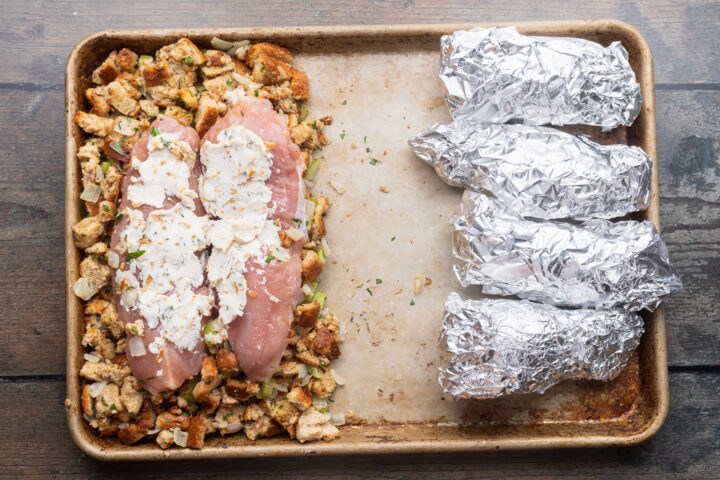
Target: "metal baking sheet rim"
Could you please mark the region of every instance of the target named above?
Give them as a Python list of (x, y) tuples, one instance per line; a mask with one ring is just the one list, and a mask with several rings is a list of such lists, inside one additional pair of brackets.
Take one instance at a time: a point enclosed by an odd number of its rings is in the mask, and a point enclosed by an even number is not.
[(551, 430), (558, 428), (540, 425), (511, 427), (506, 434), (490, 436), (479, 427), (466, 427), (459, 425), (421, 424), (352, 425), (341, 428), (342, 436), (335, 442), (303, 444), (284, 438), (267, 439), (241, 446), (209, 445), (200, 450), (180, 449), (161, 450), (154, 445), (127, 446), (101, 439), (91, 432), (81, 414), (79, 364), (83, 356), (83, 349), (79, 341), (82, 324), (82, 303), (72, 292), (72, 283), (78, 278), (79, 252), (75, 247), (70, 229), (80, 218), (76, 140), (79, 134), (72, 120), (83, 97), (76, 95), (83, 54), (91, 43), (105, 38), (143, 40), (159, 43), (163, 38), (185, 35), (191, 38), (208, 39), (214, 35), (229, 38), (263, 38), (280, 40), (284, 38), (349, 37), (370, 41), (378, 37), (435, 36), (477, 26), (516, 25), (522, 34), (581, 36), (604, 35), (622, 38), (629, 50), (636, 52), (637, 73), (644, 99), (642, 113), (633, 128), (640, 131), (638, 142), (653, 159), (654, 165), (650, 205), (645, 216), (660, 228), (655, 119), (653, 62), (650, 47), (642, 34), (629, 24), (614, 20), (540, 22), (403, 25), (244, 28), (240, 29), (115, 30), (102, 31), (89, 35), (78, 43), (69, 56), (66, 68), (66, 138), (65, 231), (67, 354), (67, 397), (72, 401), (67, 416), (69, 430), (74, 441), (83, 452), (97, 459), (111, 461), (133, 460), (194, 459), (314, 455), (384, 454), (589, 447), (630, 446), (643, 442), (657, 433), (667, 416), (669, 405), (664, 307), (657, 308), (648, 324), (643, 347), (652, 362), (644, 380), (650, 383), (651, 411), (646, 420), (633, 431), (610, 435), (581, 431), (563, 435)]

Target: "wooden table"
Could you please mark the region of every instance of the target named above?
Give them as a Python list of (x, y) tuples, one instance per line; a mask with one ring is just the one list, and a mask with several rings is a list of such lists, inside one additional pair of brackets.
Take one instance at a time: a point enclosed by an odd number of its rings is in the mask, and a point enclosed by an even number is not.
[[(290, 478), (409, 478), (536, 477), (645, 476), (649, 477), (720, 478), (720, 64), (717, 46), (720, 35), (720, 5), (716, 2), (631, 1), (573, 2), (497, 1), (444, 1), (404, 0), (296, 2), (163, 2), (141, 1), (105, 2), (100, 6), (61, 1), (3, 0), (0, 41), (0, 123), (7, 134), (0, 138), (0, 403), (0, 478), (90, 477), (155, 478), (203, 477)], [(639, 447), (620, 449), (399, 456), (269, 459), (173, 464), (145, 463), (117, 465), (100, 463), (84, 455), (73, 443), (67, 431), (63, 404), (65, 385), (63, 214), (64, 191), (63, 80), (65, 61), (73, 45), (88, 33), (107, 28), (163, 28), (374, 23), (422, 23), (464, 21), (509, 21), (614, 17), (631, 23), (646, 35), (654, 52), (663, 233), (686, 288), (667, 301), (667, 316), (671, 405), (668, 420), (657, 436)]]

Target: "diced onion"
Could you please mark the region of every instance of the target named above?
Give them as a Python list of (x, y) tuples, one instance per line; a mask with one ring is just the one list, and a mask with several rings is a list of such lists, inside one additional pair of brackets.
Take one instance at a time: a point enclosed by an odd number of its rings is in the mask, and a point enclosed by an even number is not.
[(308, 221), (312, 221), (314, 217), (314, 215), (315, 203), (310, 200), (305, 200), (305, 208), (306, 220)]
[(232, 42), (229, 42), (216, 37), (211, 38), (211, 44), (215, 49), (223, 51), (227, 50), (233, 47), (234, 46)]
[(128, 341), (128, 346), (129, 352), (132, 357), (141, 357), (146, 355), (146, 350), (144, 346), (143, 340), (141, 338), (136, 336), (132, 336)]
[(85, 187), (83, 191), (80, 196), (81, 200), (93, 203), (99, 199), (101, 192), (100, 186), (94, 183), (88, 183)]
[(309, 378), (310, 376), (306, 365), (302, 363), (301, 363), (298, 368), (298, 377), (301, 379)]
[(174, 443), (179, 446), (182, 447), (186, 447), (187, 443), (188, 434), (187, 433), (182, 431), (178, 429), (174, 431)]
[(118, 426), (119, 429), (123, 429), (129, 426), (129, 423), (127, 422), (122, 422), (124, 423), (120, 423)]
[(337, 414), (332, 414), (330, 420), (330, 421), (333, 425), (338, 426), (344, 425), (346, 421), (344, 413), (339, 413)]
[(284, 393), (288, 392), (288, 388), (284, 385), (277, 383), (275, 383), (274, 386), (277, 391)]
[(303, 178), (304, 183), (307, 190), (311, 190), (313, 188), (314, 184), (314, 182), (313, 181), (306, 178)]
[(417, 294), (421, 293), (423, 289), (422, 279), (418, 276), (415, 276), (414, 283), (414, 293)]
[(134, 306), (137, 300), (137, 293), (136, 289), (132, 287), (129, 287), (124, 289), (121, 295), (121, 301), (124, 306), (129, 307)]
[(326, 411), (323, 415), (324, 417), (324, 421), (327, 422), (331, 422), (332, 417), (331, 413), (327, 412)]
[(96, 168), (96, 182), (102, 182), (105, 177), (102, 166), (98, 165)]
[(341, 183), (335, 180), (330, 180), (328, 183), (338, 194), (343, 195), (346, 190), (345, 186)]
[(115, 251), (111, 250), (109, 251), (108, 251), (106, 255), (108, 264), (111, 268), (117, 268), (119, 265), (119, 256)]
[(76, 295), (86, 301), (93, 297), (99, 290), (97, 286), (91, 281), (86, 278), (81, 277), (74, 283), (73, 290)]
[(97, 382), (95, 382), (89, 385), (89, 391), (90, 395), (94, 398), (96, 398), (100, 395), (107, 385), (107, 382), (101, 381)]
[(83, 417), (88, 423), (92, 422), (93, 418), (89, 416), (85, 413), (82, 413)]
[(324, 236), (321, 240), (321, 245), (325, 256), (328, 257), (331, 255), (331, 250), (329, 246), (325, 237)]
[(136, 126), (133, 119), (122, 118), (117, 121), (113, 129), (116, 132), (122, 135), (131, 136), (135, 134), (135, 128), (137, 128), (137, 124)]
[(304, 237), (304, 233), (298, 229), (294, 227), (290, 227), (286, 232), (287, 236), (293, 241), (297, 241), (303, 238)]
[(234, 80), (247, 89), (252, 90), (259, 89), (263, 87), (263, 85), (251, 81), (249, 78), (239, 74), (237, 72), (233, 72), (232, 76), (233, 76)]
[(242, 422), (229, 422), (225, 428), (225, 433), (230, 434), (238, 432), (242, 427)]
[(95, 352), (91, 352), (89, 353), (85, 353), (84, 355), (84, 359), (89, 362), (93, 363), (97, 363), (101, 361), (102, 357), (98, 354)]
[(309, 296), (313, 296), (314, 292), (312, 288), (309, 284), (305, 283), (302, 286), (302, 291), (305, 295)]
[(119, 254), (125, 253), (127, 249), (127, 243), (124, 237), (118, 243), (115, 248)]
[(318, 409), (327, 408), (328, 403), (327, 402), (327, 401), (315, 396), (313, 396), (313, 406)]
[(145, 433), (146, 436), (150, 436), (158, 434), (160, 431), (160, 429), (156, 428), (151, 430), (150, 430)]
[(340, 376), (339, 376), (336, 371), (337, 370), (331, 369), (329, 371), (334, 380), (335, 380), (336, 384), (341, 386), (345, 384), (345, 380)]

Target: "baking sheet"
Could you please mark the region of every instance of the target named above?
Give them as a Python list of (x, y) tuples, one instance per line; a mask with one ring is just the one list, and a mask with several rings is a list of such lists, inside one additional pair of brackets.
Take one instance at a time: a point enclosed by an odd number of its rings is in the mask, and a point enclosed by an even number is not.
[[(354, 424), (342, 428), (342, 437), (334, 442), (301, 445), (285, 437), (250, 442), (243, 436), (209, 437), (204, 449), (197, 451), (174, 449), (162, 452), (154, 444), (126, 447), (113, 439), (98, 439), (86, 427), (77, 406), (82, 348), (79, 341), (82, 324), (81, 305), (68, 287), (68, 395), (74, 402), (69, 414), (70, 430), (79, 446), (93, 456), (108, 459), (176, 458), (458, 450), (624, 444), (636, 443), (650, 436), (662, 424), (668, 407), (663, 309), (646, 319), (647, 331), (638, 354), (619, 378), (611, 382), (564, 382), (543, 395), (514, 396), (484, 401), (453, 401), (444, 397), (436, 379), (441, 350), (438, 344), (443, 302), (451, 290), (462, 291), (453, 276), (449, 217), (459, 206), (461, 190), (448, 186), (408, 149), (407, 137), (438, 121), (449, 121), (438, 76), (440, 34), (471, 25), (439, 25), (190, 31), (102, 32), (81, 42), (68, 61), (68, 119), (82, 103), (82, 94), (90, 69), (112, 49), (127, 45), (147, 53), (185, 33), (200, 46), (214, 35), (229, 39), (272, 39), (291, 49), (297, 65), (308, 73), (311, 83), (310, 116), (334, 115), (334, 123), (324, 131), (332, 142), (317, 154), (323, 158), (313, 191), (328, 196), (333, 203), (326, 218), (331, 254), (319, 284), (328, 297), (327, 305), (339, 316), (344, 339), (341, 358), (332, 364), (347, 384), (336, 391), (331, 411), (355, 413)], [(652, 68), (649, 50), (640, 35), (626, 24), (608, 21), (517, 24), (522, 33), (574, 35), (603, 41), (623, 40), (644, 91), (644, 112), (627, 133), (630, 143), (642, 146), (651, 157), (655, 157)], [(67, 125), (67, 229), (80, 218), (75, 150), (80, 134), (70, 120)], [(76, 279), (79, 256), (68, 235), (67, 242), (68, 286)], [(649, 219), (658, 222), (657, 182), (654, 178)], [(413, 293), (415, 275), (433, 282), (418, 295)], [(342, 196), (327, 184), (330, 180), (346, 187)], [(468, 295), (478, 296), (478, 289), (468, 289)]]

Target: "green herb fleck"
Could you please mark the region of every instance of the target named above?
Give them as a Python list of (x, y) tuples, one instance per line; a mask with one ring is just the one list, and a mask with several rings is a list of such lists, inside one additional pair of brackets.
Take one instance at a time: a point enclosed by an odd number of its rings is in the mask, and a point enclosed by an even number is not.
[(373, 158), (372, 158), (369, 163), (372, 165), (373, 165), (377, 164), (378, 160)]
[(372, 296), (373, 294), (369, 287), (365, 289), (367, 290), (366, 291)]
[(231, 86), (232, 86), (233, 83), (232, 80), (226, 80), (226, 85)]
[(343, 100), (342, 105), (346, 105), (347, 104), (347, 100)]
[(105, 212), (109, 212), (109, 210), (110, 210), (108, 205), (103, 205), (103, 209)]
[(411, 299), (410, 304), (410, 306), (414, 306), (415, 304), (414, 299)]
[(134, 252), (128, 252), (126, 255), (126, 259), (136, 259), (143, 255), (145, 252), (145, 250), (138, 250)]
[(391, 242), (394, 242), (396, 238), (394, 235), (391, 239)]
[(193, 67), (194, 65), (194, 59), (188, 56), (183, 58), (183, 62), (190, 67)]
[(151, 127), (150, 130), (150, 132), (152, 136), (156, 136), (160, 134), (160, 132), (158, 128), (156, 127)]
[(371, 149), (368, 147), (366, 147), (366, 153), (370, 153)]
[(255, 98), (256, 97), (258, 97), (259, 96), (259, 92), (256, 88), (254, 91)]
[(274, 259), (276, 258), (271, 254), (270, 255), (269, 254), (265, 260), (265, 263), (269, 263)]
[(341, 140), (344, 139), (345, 135), (346, 135), (345, 133), (341, 133), (340, 136)]
[(382, 284), (382, 279), (378, 278), (376, 278), (376, 284)]

